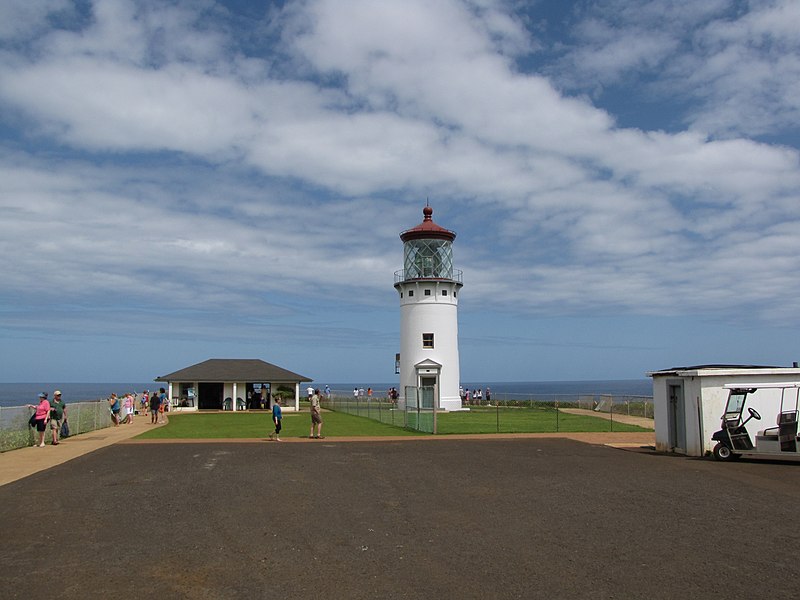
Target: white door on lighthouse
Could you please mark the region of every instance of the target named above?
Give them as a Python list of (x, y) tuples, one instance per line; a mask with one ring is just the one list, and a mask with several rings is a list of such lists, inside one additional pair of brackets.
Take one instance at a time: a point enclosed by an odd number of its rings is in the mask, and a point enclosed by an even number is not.
[(429, 409), (438, 408), (436, 400), (437, 382), (437, 377), (424, 376), (420, 378), (420, 407), (422, 408)]

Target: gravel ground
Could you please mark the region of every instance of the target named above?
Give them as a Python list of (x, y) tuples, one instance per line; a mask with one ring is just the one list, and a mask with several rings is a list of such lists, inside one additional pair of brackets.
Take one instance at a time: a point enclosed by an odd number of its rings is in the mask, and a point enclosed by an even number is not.
[(0, 488), (0, 598), (320, 598), (697, 598), (731, 593), (737, 597), (795, 597), (798, 566), (789, 550), (794, 539), (795, 504), (800, 498), (800, 464), (753, 462), (724, 463), (623, 450), (562, 439), (452, 440), (433, 443), (406, 441), (347, 443), (325, 440), (314, 443), (116, 444)]

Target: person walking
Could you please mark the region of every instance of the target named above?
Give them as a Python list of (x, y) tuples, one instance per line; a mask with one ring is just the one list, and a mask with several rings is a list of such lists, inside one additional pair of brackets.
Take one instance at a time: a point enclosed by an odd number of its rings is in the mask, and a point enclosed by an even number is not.
[(62, 421), (66, 421), (66, 408), (65, 404), (62, 400), (62, 393), (57, 389), (54, 393), (53, 403), (50, 408), (50, 426), (52, 438), (52, 445), (59, 445), (59, 434), (62, 425)]
[(42, 392), (38, 395), (39, 403), (37, 406), (29, 404), (29, 408), (35, 409), (34, 418), (36, 429), (39, 434), (39, 440), (38, 447), (44, 447), (45, 445), (44, 438), (49, 415), (50, 413), (50, 405), (47, 399), (47, 393)]
[(151, 418), (151, 424), (156, 424), (158, 416), (159, 408), (161, 402), (160, 398), (158, 394), (154, 392), (150, 398), (149, 402), (149, 406)]
[(123, 402), (123, 406), (125, 410), (126, 415), (122, 422), (124, 424), (129, 424), (133, 423), (134, 414), (135, 410), (135, 401), (131, 393), (126, 394)]
[(270, 440), (274, 439), (280, 442), (281, 440), (279, 436), (281, 429), (282, 413), (280, 405), (281, 397), (276, 395), (273, 399), (272, 412), (272, 417), (275, 429), (274, 432), (269, 435)]
[[(320, 403), (319, 390), (315, 390), (310, 400), (311, 408), (310, 410), (311, 414), (311, 426), (309, 438), (312, 439), (323, 439), (325, 438), (321, 435), (323, 422), (321, 418), (320, 409)], [(314, 433), (316, 426), (316, 436)]]
[(162, 424), (166, 422), (164, 413), (168, 410), (169, 404), (167, 394), (165, 388), (161, 387), (159, 390), (159, 395), (160, 403), (158, 408), (159, 416), (158, 422)]

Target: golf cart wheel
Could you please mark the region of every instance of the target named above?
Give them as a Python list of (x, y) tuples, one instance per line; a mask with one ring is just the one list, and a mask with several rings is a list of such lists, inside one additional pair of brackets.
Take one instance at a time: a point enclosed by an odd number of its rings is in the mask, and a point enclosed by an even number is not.
[(733, 459), (733, 454), (728, 446), (720, 442), (716, 444), (713, 450), (713, 455), (716, 460), (725, 461)]

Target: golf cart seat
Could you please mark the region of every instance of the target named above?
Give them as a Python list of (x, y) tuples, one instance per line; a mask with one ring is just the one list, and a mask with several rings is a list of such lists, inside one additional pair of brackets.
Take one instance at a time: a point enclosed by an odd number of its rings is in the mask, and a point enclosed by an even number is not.
[(798, 429), (798, 415), (797, 411), (786, 411), (778, 414), (777, 421), (777, 427), (768, 428), (758, 432), (758, 435), (763, 437), (777, 439), (785, 436), (793, 439), (796, 438)]

